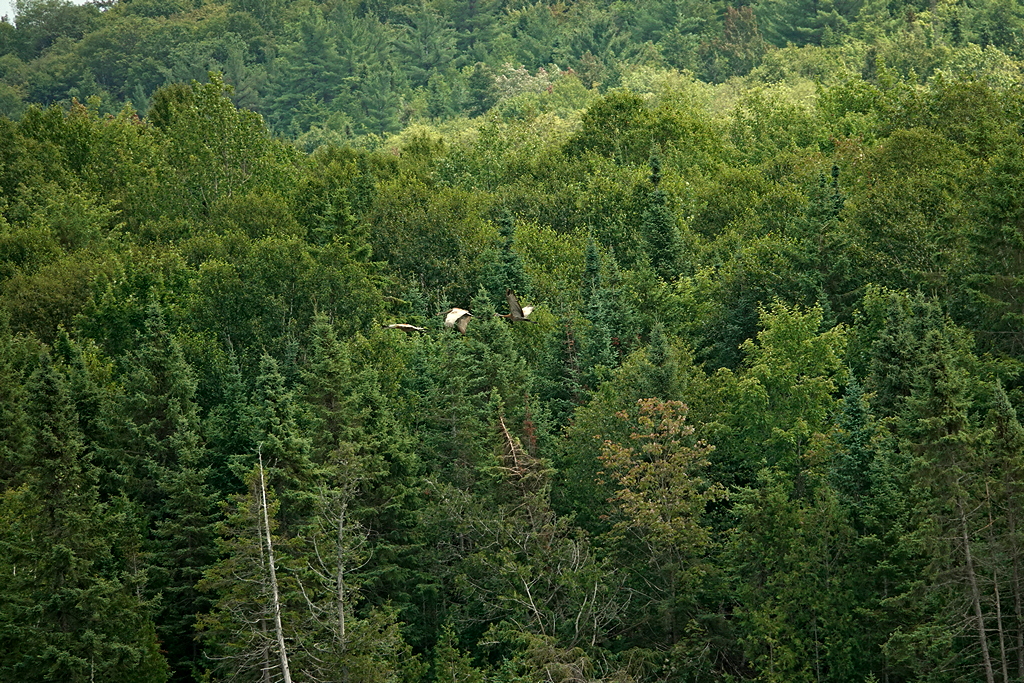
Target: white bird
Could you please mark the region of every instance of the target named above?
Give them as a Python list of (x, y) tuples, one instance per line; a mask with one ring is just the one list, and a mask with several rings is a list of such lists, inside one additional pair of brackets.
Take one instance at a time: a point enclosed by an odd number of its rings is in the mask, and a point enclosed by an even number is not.
[(411, 336), (416, 333), (422, 334), (426, 332), (426, 328), (420, 327), (410, 324), (391, 324), (383, 326), (387, 328), (400, 330)]
[(521, 307), (512, 289), (506, 289), (506, 296), (508, 304), (511, 313), (498, 315), (507, 319), (511, 322), (536, 322), (527, 318), (535, 308), (534, 306)]
[(461, 334), (465, 334), (469, 321), (473, 316), (468, 310), (457, 308), (453, 308), (445, 313), (445, 320), (444, 324), (447, 329), (456, 328)]

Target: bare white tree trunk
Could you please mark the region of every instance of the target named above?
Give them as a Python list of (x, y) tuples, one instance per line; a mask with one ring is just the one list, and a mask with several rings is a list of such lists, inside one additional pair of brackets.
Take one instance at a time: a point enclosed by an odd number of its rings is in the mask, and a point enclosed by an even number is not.
[(261, 451), (259, 451), (260, 485), (261, 503), (268, 562), (273, 601), (275, 630), (278, 644), (280, 660), (284, 683), (292, 683), (282, 625), (281, 618), (280, 598), (275, 566), (269, 520), (263, 464)]
[(997, 573), (993, 571), (994, 596), (996, 612), (998, 637), (999, 641), (1002, 676), (1003, 681), (1009, 681), (1008, 665), (1008, 661), (1005, 638), (1005, 634), (1002, 616), (1001, 600)]
[(338, 528), (337, 573), (336, 578), (339, 633), (339, 650), (342, 657), (342, 682), (348, 683), (349, 677), (348, 665), (345, 655), (347, 648), (345, 594), (345, 563), (346, 559), (345, 552), (345, 526), (347, 507), (347, 501), (343, 500), (338, 515)]

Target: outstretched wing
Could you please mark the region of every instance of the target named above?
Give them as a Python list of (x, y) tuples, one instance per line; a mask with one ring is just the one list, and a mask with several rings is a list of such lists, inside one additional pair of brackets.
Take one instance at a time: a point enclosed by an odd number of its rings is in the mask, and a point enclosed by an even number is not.
[(445, 315), (445, 327), (450, 329), (453, 328), (457, 329), (460, 333), (465, 334), (468, 323), (472, 315), (468, 310), (457, 308), (451, 308)]
[(410, 324), (391, 324), (384, 326), (387, 328), (401, 330), (407, 334), (424, 333), (426, 332), (426, 328), (420, 327)]
[(454, 327), (460, 318), (468, 312), (466, 310), (458, 308), (453, 308), (446, 312), (444, 321), (445, 327), (450, 328)]
[(523, 319), (528, 315), (520, 305), (512, 289), (509, 287), (506, 291), (506, 297), (508, 302), (510, 313), (513, 319)]

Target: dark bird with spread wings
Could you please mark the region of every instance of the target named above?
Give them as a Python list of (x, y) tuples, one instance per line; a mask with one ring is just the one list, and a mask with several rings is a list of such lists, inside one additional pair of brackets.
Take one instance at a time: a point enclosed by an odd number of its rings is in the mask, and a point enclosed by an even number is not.
[(499, 316), (507, 319), (511, 322), (535, 322), (527, 317), (531, 314), (535, 307), (533, 306), (521, 307), (513, 290), (509, 288), (506, 291), (506, 296), (510, 312), (507, 314), (499, 314)]

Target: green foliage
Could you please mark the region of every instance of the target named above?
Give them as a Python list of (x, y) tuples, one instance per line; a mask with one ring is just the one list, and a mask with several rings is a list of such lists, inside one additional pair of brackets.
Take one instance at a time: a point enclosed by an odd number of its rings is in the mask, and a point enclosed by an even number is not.
[(27, 680), (110, 680), (167, 681), (168, 667), (159, 651), (149, 605), (142, 600), (138, 591), (144, 580), (131, 564), (130, 549), (139, 542), (129, 518), (131, 510), (116, 501), (102, 502), (97, 487), (97, 469), (84, 443), (64, 377), (49, 357), (43, 357), (27, 385), (33, 438), (22, 484), (3, 493), (0, 533), (7, 584), (0, 614), (4, 644), (0, 665), (7, 676)]
[[(1021, 11), (1003, 0), (925, 5), (768, 0), (734, 8), (701, 0), (555, 3), (235, 0), (91, 3), (25, 0), (14, 23), (0, 23), (0, 115), (0, 176), (0, 668), (10, 680), (224, 680), (281, 676), (285, 656), (295, 681), (941, 681), (1021, 678), (1021, 349)], [(508, 288), (533, 309), (529, 323), (503, 319)], [(443, 325), (452, 306), (472, 312), (464, 335)]]
[[(739, 615), (741, 638), (747, 658), (762, 680), (773, 681), (851, 680), (862, 664), (854, 655), (857, 632), (852, 620), (854, 601), (848, 574), (835, 568), (844, 561), (852, 533), (833, 492), (826, 486), (814, 486), (817, 482), (794, 481), (776, 470), (766, 469), (759, 473), (756, 488), (743, 489), (735, 495), (737, 523), (727, 553), (737, 571), (736, 593), (743, 612)], [(815, 487), (803, 493), (797, 489), (800, 485)]]
[(741, 347), (745, 354), (744, 365), (738, 372), (722, 368), (715, 375), (716, 397), (709, 406), (720, 405), (725, 409), (716, 413), (708, 437), (716, 445), (717, 477), (740, 484), (748, 483), (762, 467), (778, 468), (793, 474), (805, 468), (811, 446), (816, 435), (826, 432), (836, 403), (838, 389), (846, 380), (842, 357), (847, 337), (841, 325), (821, 332), (822, 313), (819, 307), (805, 312), (776, 302), (771, 309), (761, 311), (761, 330), (755, 339), (747, 340)]
[(291, 173), (283, 161), (287, 158), (288, 150), (269, 137), (258, 114), (245, 110), (236, 109), (226, 94), (228, 89), (219, 75), (212, 74), (209, 84), (193, 83), (190, 87), (174, 90), (165, 98), (157, 98), (157, 123), (166, 141), (166, 158), (159, 171), (166, 210), (182, 217), (207, 216), (218, 200), (233, 194), (258, 189), (280, 189), (291, 180)]
[(654, 398), (638, 400), (635, 417), (623, 410), (615, 416), (632, 424), (628, 445), (605, 439), (602, 449), (600, 478), (614, 482), (609, 519), (612, 524), (605, 538), (609, 546), (635, 574), (636, 598), (647, 603), (639, 606), (637, 627), (653, 632), (654, 640), (673, 644), (681, 638), (684, 624), (692, 617), (695, 594), (707, 569), (701, 561), (712, 539), (704, 519), (709, 505), (725, 497), (725, 489), (702, 476), (710, 463), (707, 457), (712, 448), (702, 441), (693, 442), (693, 426), (685, 425), (687, 407), (679, 401), (664, 401)]

